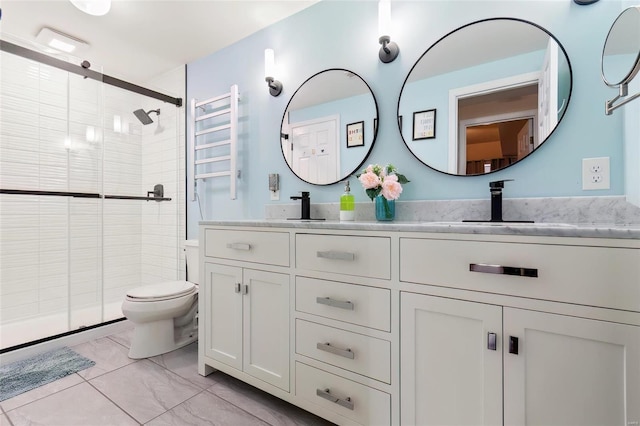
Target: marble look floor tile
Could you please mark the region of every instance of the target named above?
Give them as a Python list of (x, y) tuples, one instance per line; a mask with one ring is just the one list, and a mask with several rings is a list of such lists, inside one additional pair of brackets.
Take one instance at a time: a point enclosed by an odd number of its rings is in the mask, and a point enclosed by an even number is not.
[(274, 426), (286, 425), (325, 426), (334, 424), (315, 415), (232, 377), (221, 372), (216, 372), (217, 379), (217, 383), (206, 390), (233, 404)]
[(141, 423), (145, 423), (202, 391), (200, 388), (174, 373), (148, 360), (141, 360), (88, 381), (120, 407)]
[(7, 412), (16, 408), (40, 399), (83, 382), (85, 380), (77, 374), (72, 374), (65, 377), (26, 392), (1, 402), (0, 405), (5, 412)]
[(139, 424), (86, 382), (80, 384), (64, 390), (32, 403), (7, 412), (7, 416), (14, 426), (32, 425), (65, 426), (77, 425), (82, 426), (99, 426), (116, 425), (120, 426), (137, 425)]
[(239, 408), (208, 392), (203, 392), (158, 417), (146, 425), (149, 426), (185, 426), (189, 425), (198, 426), (212, 425), (221, 426), (268, 426), (268, 424)]
[(4, 413), (0, 413), (0, 426), (11, 426), (11, 425), (8, 419)]
[(198, 342), (194, 343), (165, 354), (150, 358), (150, 360), (168, 369), (204, 389), (206, 389), (215, 384), (217, 375), (214, 373), (207, 376), (201, 376), (198, 372), (197, 360), (198, 354)]
[(132, 339), (134, 331), (132, 327), (131, 329), (126, 330), (118, 333), (107, 336), (110, 339), (118, 343), (119, 343), (127, 348), (130, 348)]
[(82, 377), (88, 380), (137, 361), (128, 357), (128, 349), (120, 344), (106, 337), (72, 347), (72, 349), (81, 355), (95, 362), (95, 366), (79, 371), (78, 374)]

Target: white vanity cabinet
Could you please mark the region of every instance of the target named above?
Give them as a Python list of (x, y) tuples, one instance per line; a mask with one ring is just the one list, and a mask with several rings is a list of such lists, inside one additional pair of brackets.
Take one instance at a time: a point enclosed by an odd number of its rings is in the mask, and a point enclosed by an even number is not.
[(640, 325), (619, 323), (638, 316), (614, 316), (613, 312), (640, 312), (640, 251), (636, 242), (623, 244), (613, 241), (581, 241), (574, 239), (563, 245), (560, 240), (513, 237), (505, 240), (401, 238), (400, 280), (424, 285), (411, 287), (421, 293), (401, 292), (401, 423), (406, 425), (485, 424), (525, 425), (529, 424), (632, 425), (640, 419)]
[(295, 237), (296, 283), (295, 312), (295, 370), (296, 396), (306, 403), (305, 407), (338, 423), (369, 425), (390, 425), (392, 415), (392, 318), (390, 281), (391, 277), (391, 237), (383, 235), (372, 235), (298, 232)]
[(285, 233), (276, 233), (207, 229), (204, 233), (204, 279), (200, 286), (199, 306), (200, 324), (199, 328), (200, 348), (202, 352), (201, 374), (206, 373), (204, 365), (221, 369), (224, 365), (286, 391), (290, 390), (290, 358), (289, 341), (290, 277), (285, 268), (280, 272), (264, 270), (259, 263), (271, 262), (285, 267), (289, 262), (289, 235)]
[[(636, 425), (640, 420), (640, 327), (603, 321), (504, 307), (504, 423), (511, 425), (541, 424), (618, 425)], [(509, 339), (518, 338), (518, 352), (509, 349)]]
[(401, 424), (406, 425), (502, 425), (502, 359), (501, 340), (495, 340), (495, 350), (488, 347), (490, 334), (500, 337), (502, 333), (502, 307), (493, 305), (403, 292), (401, 296)]
[(524, 235), (515, 227), (503, 235), (466, 233), (421, 231), (420, 225), (334, 224), (283, 223), (247, 224), (236, 222), (201, 225), (201, 277), (199, 304), (199, 372), (206, 375), (215, 368), (340, 425), (604, 425), (639, 426), (640, 417), (640, 239), (573, 237)]
[(640, 403), (640, 328), (636, 326), (505, 307), (488, 304), (403, 292), (401, 299), (401, 395), (401, 417), (403, 425), (503, 425), (503, 403), (505, 425), (543, 424), (618, 425), (632, 424), (638, 418)]

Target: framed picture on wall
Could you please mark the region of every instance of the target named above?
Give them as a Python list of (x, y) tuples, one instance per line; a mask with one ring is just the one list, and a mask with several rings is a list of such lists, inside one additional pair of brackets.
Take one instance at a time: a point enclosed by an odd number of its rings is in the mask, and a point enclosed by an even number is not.
[(362, 146), (364, 146), (364, 121), (361, 121), (347, 124), (346, 128), (347, 144), (347, 148)]
[(436, 132), (436, 109), (432, 109), (428, 110), (413, 113), (413, 140), (419, 140), (435, 138)]

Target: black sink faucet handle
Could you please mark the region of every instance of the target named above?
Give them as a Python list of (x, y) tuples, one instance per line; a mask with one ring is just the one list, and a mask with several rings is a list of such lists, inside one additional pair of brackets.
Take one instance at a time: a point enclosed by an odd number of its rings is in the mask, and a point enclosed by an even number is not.
[(310, 193), (306, 191), (301, 191), (301, 195), (299, 196), (292, 196), (289, 198), (293, 200), (297, 200), (308, 199), (310, 194)]
[(504, 179), (506, 180), (490, 181), (489, 184), (490, 189), (500, 189), (504, 188), (504, 183), (509, 181), (513, 181), (513, 179)]

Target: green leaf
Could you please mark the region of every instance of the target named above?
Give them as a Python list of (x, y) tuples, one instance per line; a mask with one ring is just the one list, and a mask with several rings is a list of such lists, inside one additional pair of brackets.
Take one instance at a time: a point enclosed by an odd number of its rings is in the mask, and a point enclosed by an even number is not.
[(405, 184), (410, 182), (404, 175), (397, 173), (396, 172), (397, 179), (398, 177), (398, 182), (401, 184)]
[(379, 186), (378, 188), (372, 189), (366, 189), (366, 193), (372, 201), (380, 194), (381, 190), (381, 189)]

